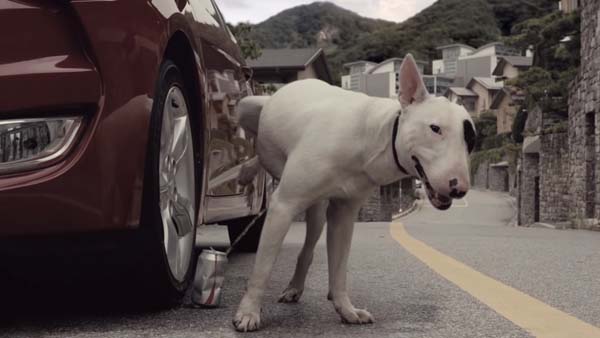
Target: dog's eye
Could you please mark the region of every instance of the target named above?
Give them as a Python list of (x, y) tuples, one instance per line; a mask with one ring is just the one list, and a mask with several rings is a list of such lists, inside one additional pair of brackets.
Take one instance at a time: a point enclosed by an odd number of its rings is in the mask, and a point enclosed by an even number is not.
[(439, 126), (435, 125), (430, 125), (431, 130), (435, 133), (440, 135), (442, 134), (441, 129)]

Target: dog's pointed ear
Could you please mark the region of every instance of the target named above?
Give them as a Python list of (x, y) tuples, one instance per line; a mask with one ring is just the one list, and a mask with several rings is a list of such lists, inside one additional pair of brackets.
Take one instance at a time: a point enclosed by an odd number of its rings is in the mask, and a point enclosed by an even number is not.
[(404, 59), (400, 69), (399, 82), (400, 80), (400, 87), (399, 100), (403, 108), (415, 103), (422, 103), (427, 97), (429, 95), (418, 68), (415, 60), (412, 54), (407, 54)]

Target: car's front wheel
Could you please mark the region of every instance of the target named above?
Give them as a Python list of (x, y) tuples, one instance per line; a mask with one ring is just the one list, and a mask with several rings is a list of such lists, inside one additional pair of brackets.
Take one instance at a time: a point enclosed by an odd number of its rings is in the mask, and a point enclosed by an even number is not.
[(153, 108), (145, 176), (142, 222), (143, 245), (150, 256), (145, 257), (145, 283), (152, 288), (152, 296), (157, 304), (171, 304), (180, 302), (190, 282), (192, 276), (199, 191), (195, 162), (194, 137), (190, 120), (190, 101), (179, 69), (172, 61), (165, 61), (161, 67)]

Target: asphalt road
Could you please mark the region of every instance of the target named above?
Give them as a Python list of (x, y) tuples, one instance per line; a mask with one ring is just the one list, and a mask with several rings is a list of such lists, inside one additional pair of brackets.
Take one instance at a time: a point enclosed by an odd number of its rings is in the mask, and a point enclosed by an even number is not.
[[(473, 191), (446, 213), (434, 210), (427, 202), (417, 211), (396, 223), (358, 223), (356, 227), (349, 265), (349, 279), (352, 300), (357, 307), (367, 308), (375, 317), (376, 324), (361, 326), (343, 325), (327, 298), (327, 268), (324, 235), (319, 243), (303, 297), (298, 304), (278, 304), (277, 297), (289, 282), (304, 235), (304, 224), (295, 224), (286, 239), (280, 258), (277, 262), (263, 308), (264, 329), (257, 333), (239, 334), (232, 329), (231, 320), (244, 289), (253, 261), (253, 254), (236, 254), (230, 258), (221, 308), (214, 309), (196, 309), (185, 306), (167, 311), (153, 311), (87, 304), (69, 307), (73, 297), (81, 297), (81, 292), (74, 295), (64, 291), (58, 304), (39, 304), (38, 299), (27, 294), (18, 295), (22, 307), (18, 310), (5, 309), (0, 321), (0, 337), (305, 337), (531, 337), (533, 330), (511, 314), (516, 308), (486, 305), (486, 297), (500, 286), (512, 287), (524, 295), (515, 297), (526, 302), (537, 302), (559, 313), (557, 318), (565, 323), (588, 323), (591, 328), (600, 326), (600, 233), (595, 232), (508, 227), (514, 213), (507, 196), (495, 193)], [(477, 293), (476, 286), (468, 284), (468, 272), (462, 272), (450, 277), (434, 269), (441, 256), (461, 262), (492, 281), (482, 286), (482, 293)], [(225, 228), (206, 227), (198, 235), (199, 246), (228, 246)], [(399, 229), (406, 229), (405, 243), (397, 240)], [(413, 239), (427, 247), (409, 245)], [(59, 292), (51, 288), (48, 293)]]

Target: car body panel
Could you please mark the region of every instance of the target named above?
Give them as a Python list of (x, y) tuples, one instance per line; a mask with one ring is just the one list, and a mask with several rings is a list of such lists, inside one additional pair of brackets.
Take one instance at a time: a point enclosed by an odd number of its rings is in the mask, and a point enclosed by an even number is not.
[[(0, 4), (0, 30), (17, 29), (21, 23), (27, 24), (25, 32), (32, 32), (27, 45), (15, 38), (0, 37), (0, 46), (6, 46), (12, 53), (0, 56), (0, 89), (11, 88), (11, 97), (0, 101), (0, 118), (30, 116), (35, 117), (62, 114), (83, 114), (87, 119), (72, 151), (60, 161), (44, 168), (7, 176), (0, 176), (0, 214), (4, 215), (0, 229), (0, 236), (46, 235), (132, 229), (139, 227), (150, 116), (158, 71), (168, 45), (175, 34), (183, 34), (193, 49), (197, 69), (186, 70), (197, 73), (197, 92), (190, 93), (191, 99), (197, 99), (198, 129), (201, 134), (203, 162), (202, 196), (207, 195), (211, 181), (224, 178), (208, 172), (210, 167), (226, 171), (242, 168), (253, 156), (252, 140), (237, 126), (232, 127), (232, 137), (237, 136), (235, 157), (216, 165), (210, 158), (211, 149), (215, 149), (215, 135), (219, 136), (219, 125), (210, 127), (211, 113), (216, 106), (211, 102), (210, 67), (222, 61), (212, 59), (216, 54), (202, 52), (209, 43), (220, 52), (218, 58), (227, 60), (227, 68), (236, 72), (234, 78), (240, 89), (234, 96), (238, 99), (248, 94), (240, 67), (244, 61), (227, 28), (206, 24), (202, 6), (212, 2), (205, 0), (73, 0), (69, 3), (28, 0), (8, 0)], [(225, 183), (232, 190), (225, 194), (207, 197), (199, 201), (200, 224), (258, 213), (264, 192), (265, 173), (261, 173), (251, 185), (238, 187), (236, 177)], [(18, 12), (19, 20), (1, 20)]]

